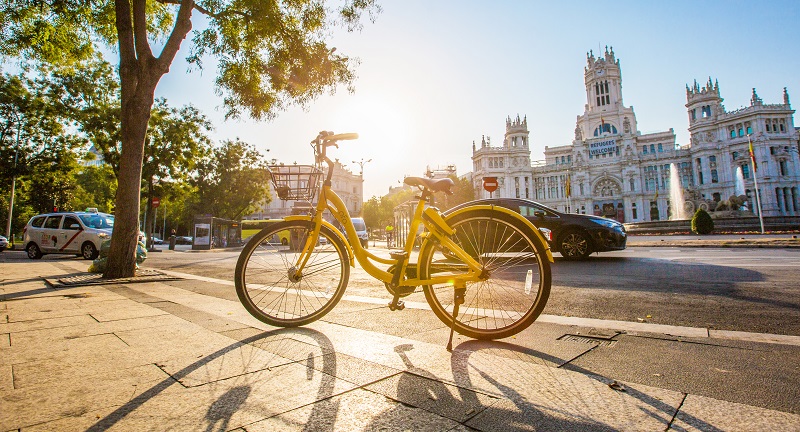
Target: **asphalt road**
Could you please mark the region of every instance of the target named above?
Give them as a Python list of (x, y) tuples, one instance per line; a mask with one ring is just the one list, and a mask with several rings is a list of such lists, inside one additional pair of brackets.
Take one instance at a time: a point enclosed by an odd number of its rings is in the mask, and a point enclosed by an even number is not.
[[(655, 247), (629, 247), (626, 251), (595, 254), (587, 261), (579, 262), (564, 261), (557, 253), (553, 266), (553, 288), (544, 314), (639, 322), (762, 333), (800, 335), (800, 271), (800, 249)], [(147, 267), (177, 271), (232, 282), (238, 251), (231, 251), (151, 253), (146, 262)], [(357, 266), (352, 272), (346, 294), (390, 300), (385, 288)], [(227, 297), (232, 293), (217, 293)]]
[[(595, 254), (587, 261), (577, 262), (564, 261), (557, 253), (553, 265), (553, 286), (544, 314), (717, 329), (800, 336), (800, 288), (800, 248), (714, 248), (633, 246), (624, 251)], [(239, 250), (190, 251), (186, 246), (176, 251), (151, 252), (144, 267), (176, 271), (231, 282)], [(388, 301), (390, 297), (381, 283), (375, 281), (357, 265), (352, 271), (346, 294)], [(204, 293), (235, 300), (231, 286), (218, 286)], [(0, 261), (27, 261), (23, 251), (4, 251), (0, 256)], [(63, 255), (45, 255), (44, 260), (72, 260), (80, 258)]]

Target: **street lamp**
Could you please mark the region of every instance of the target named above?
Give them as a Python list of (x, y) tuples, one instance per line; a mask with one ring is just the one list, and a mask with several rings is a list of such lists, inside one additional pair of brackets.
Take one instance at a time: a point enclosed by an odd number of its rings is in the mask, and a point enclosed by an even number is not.
[(360, 171), (359, 175), (363, 176), (363, 168), (365, 164), (370, 162), (373, 160), (371, 159), (365, 161), (362, 157), (361, 161), (352, 161), (352, 163), (355, 163), (359, 165), (360, 167)]
[(11, 230), (13, 215), (13, 210), (15, 195), (16, 170), (18, 155), (21, 126), (18, 115), (15, 111), (12, 111), (17, 121), (17, 133), (15, 147), (14, 166), (13, 164), (11, 194), (9, 204), (8, 219), (6, 229), (6, 236), (13, 244), (13, 240), (11, 237)]

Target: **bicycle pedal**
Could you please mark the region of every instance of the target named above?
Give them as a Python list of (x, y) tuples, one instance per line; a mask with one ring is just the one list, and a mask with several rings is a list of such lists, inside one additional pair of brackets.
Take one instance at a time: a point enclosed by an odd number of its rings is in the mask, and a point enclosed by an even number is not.
[(405, 305), (403, 301), (398, 298), (396, 298), (392, 300), (394, 301), (389, 302), (388, 306), (391, 311), (400, 310), (401, 310), (405, 309)]

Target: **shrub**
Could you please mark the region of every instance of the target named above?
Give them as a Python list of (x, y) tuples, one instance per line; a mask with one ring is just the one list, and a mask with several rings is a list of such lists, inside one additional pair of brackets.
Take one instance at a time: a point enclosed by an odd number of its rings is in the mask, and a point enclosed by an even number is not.
[(691, 229), (693, 233), (700, 234), (704, 235), (712, 232), (714, 228), (714, 222), (709, 213), (702, 209), (698, 209), (695, 213), (691, 221)]

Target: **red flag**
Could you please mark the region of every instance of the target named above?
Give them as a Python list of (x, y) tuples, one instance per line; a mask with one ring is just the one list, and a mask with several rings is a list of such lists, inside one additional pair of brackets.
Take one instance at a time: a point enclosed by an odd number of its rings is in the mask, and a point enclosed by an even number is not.
[(570, 177), (568, 176), (566, 180), (565, 192), (567, 197), (570, 197), (571, 193), (571, 186)]

